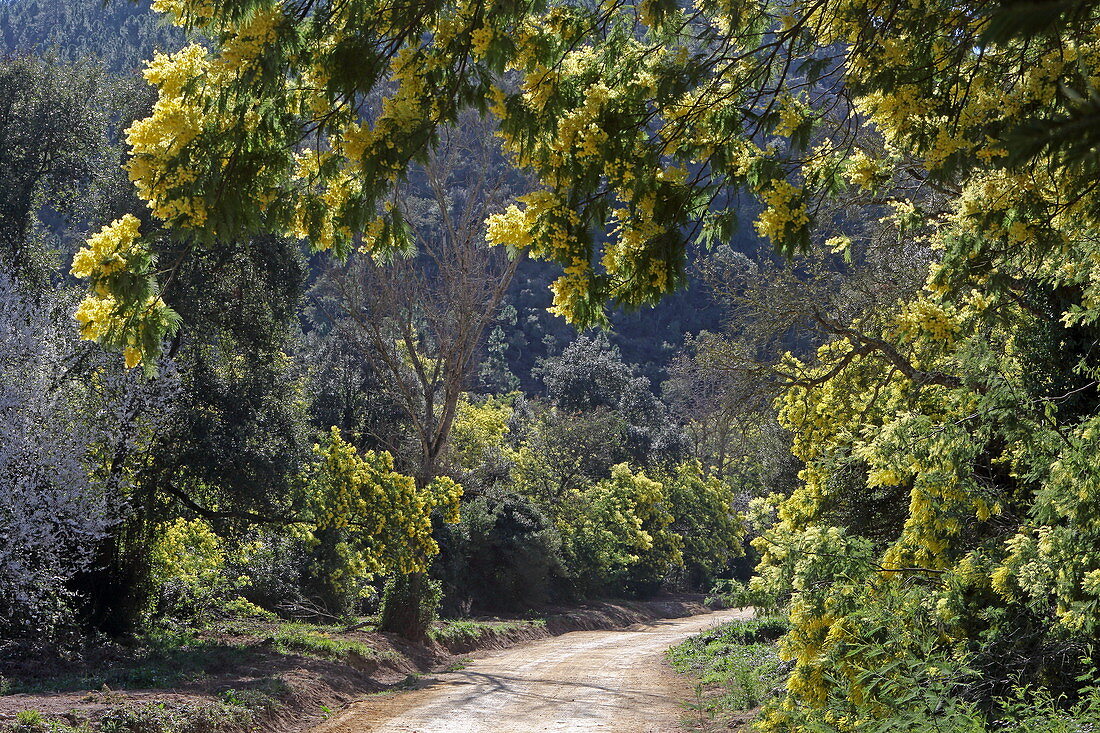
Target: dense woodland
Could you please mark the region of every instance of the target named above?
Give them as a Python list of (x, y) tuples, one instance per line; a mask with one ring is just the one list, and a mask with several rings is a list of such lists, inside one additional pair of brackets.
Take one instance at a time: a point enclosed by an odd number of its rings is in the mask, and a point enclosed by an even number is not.
[(785, 614), (780, 692), (767, 699), (754, 725), (761, 731), (1089, 730), (1100, 721), (1100, 418), (1098, 384), (1100, 8), (1088, 0), (1047, 3), (846, 0), (842, 2), (441, 2), (194, 0), (143, 2), (8, 0), (0, 4), (0, 248), (0, 656), (79, 655), (91, 644), (242, 615), (338, 621), (377, 613), (379, 629), (423, 640), (437, 618), (524, 611), (554, 603), (721, 587), (731, 602)]

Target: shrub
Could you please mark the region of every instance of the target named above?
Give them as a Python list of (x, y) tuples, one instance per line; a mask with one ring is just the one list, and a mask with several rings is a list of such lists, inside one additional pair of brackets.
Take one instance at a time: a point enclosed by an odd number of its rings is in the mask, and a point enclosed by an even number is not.
[(442, 596), (442, 587), (439, 581), (431, 579), (424, 573), (394, 575), (387, 581), (383, 594), (381, 617), (378, 630), (397, 634), (407, 639), (419, 641), (426, 640), (431, 629), (436, 621)]
[(463, 505), (461, 521), (457, 524), (441, 527), (439, 533), (441, 548), (440, 559), (433, 571), (444, 580), (444, 609), (450, 616), (472, 612), (517, 611), (548, 601), (553, 578), (560, 572), (560, 537), (550, 521), (530, 500), (514, 493), (498, 498), (481, 496)]
[(735, 496), (731, 487), (716, 477), (705, 475), (699, 461), (688, 461), (677, 466), (672, 470), (659, 474), (674, 518), (672, 528), (682, 539), (684, 562), (690, 581), (699, 582), (711, 578), (728, 567), (732, 560), (743, 555), (742, 539), (745, 534), (745, 527), (741, 517), (734, 509)]
[(457, 521), (461, 487), (445, 476), (421, 488), (412, 477), (395, 472), (393, 456), (386, 452), (360, 451), (343, 439), (335, 426), (314, 449), (315, 459), (305, 470), (298, 499), (304, 520), (297, 528), (310, 551), (306, 577), (308, 595), (332, 615), (347, 615), (366, 590), (371, 577), (389, 572), (418, 574), (426, 570), (429, 560), (439, 552), (432, 534), (432, 513), (437, 507), (448, 522)]
[(166, 399), (170, 377), (154, 384), (137, 384), (123, 376), (121, 366), (80, 350), (71, 324), (71, 303), (50, 294), (34, 297), (0, 267), (0, 553), (0, 648), (15, 640), (36, 643), (51, 639), (71, 618), (74, 580), (96, 564), (105, 539), (116, 530), (120, 518), (126, 516), (124, 496), (133, 467), (131, 459), (158, 430), (159, 399)]
[(236, 586), (226, 575), (226, 554), (223, 540), (216, 534), (208, 523), (199, 519), (190, 520), (178, 518), (163, 528), (150, 554), (151, 566), (150, 577), (158, 595), (153, 613), (159, 618), (190, 619), (207, 617), (214, 609), (229, 599)]
[(643, 472), (634, 473), (626, 463), (613, 467), (611, 478), (594, 484), (585, 489), (571, 492), (558, 518), (568, 571), (583, 592), (642, 592), (655, 589), (671, 569), (682, 564), (681, 538), (669, 528), (673, 520), (663, 485), (646, 477)]
[(106, 711), (100, 721), (100, 733), (230, 733), (255, 723), (256, 712), (240, 705), (221, 702), (194, 704), (180, 704), (152, 703), (140, 705), (128, 705)]
[(306, 563), (305, 549), (300, 538), (274, 532), (263, 532), (255, 536), (242, 547), (242, 551), (229, 559), (230, 573), (246, 578), (239, 590), (242, 596), (250, 602), (269, 611), (277, 611), (280, 606), (302, 601), (301, 581)]
[(17, 713), (15, 722), (10, 728), (11, 733), (43, 733), (50, 730), (45, 720), (37, 710), (25, 710)]
[(745, 583), (732, 579), (718, 579), (712, 586), (705, 600), (707, 606), (713, 608), (753, 608), (762, 613), (773, 613), (783, 606), (783, 601), (775, 595), (753, 583)]

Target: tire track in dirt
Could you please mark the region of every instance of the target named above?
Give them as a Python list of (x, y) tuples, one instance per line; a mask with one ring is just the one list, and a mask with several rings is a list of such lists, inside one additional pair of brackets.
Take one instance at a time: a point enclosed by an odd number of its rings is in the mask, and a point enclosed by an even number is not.
[(312, 733), (495, 733), (574, 732), (670, 733), (678, 729), (682, 712), (679, 702), (688, 696), (687, 684), (673, 673), (663, 658), (664, 650), (689, 636), (728, 620), (750, 617), (750, 610), (727, 610), (685, 618), (650, 622), (620, 631), (579, 631), (522, 645), (472, 661), (465, 669), (426, 677), (418, 690), (394, 695), (379, 695), (354, 703), (338, 716), (314, 729)]

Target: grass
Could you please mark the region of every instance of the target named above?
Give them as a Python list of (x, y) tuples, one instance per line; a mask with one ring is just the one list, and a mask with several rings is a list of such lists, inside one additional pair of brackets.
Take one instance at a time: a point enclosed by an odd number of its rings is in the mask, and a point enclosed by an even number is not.
[(137, 648), (120, 649), (109, 659), (87, 666), (72, 668), (61, 664), (43, 665), (31, 675), (5, 678), (3, 694), (23, 693), (68, 692), (108, 687), (114, 689), (131, 689), (138, 688), (159, 689), (202, 681), (205, 676), (238, 666), (252, 658), (253, 652), (244, 645), (197, 639), (184, 640), (178, 639), (170, 644), (160, 640), (143, 639)]
[(192, 704), (149, 703), (141, 705), (130, 705), (110, 710), (99, 720), (99, 733), (230, 733), (254, 727), (258, 710), (224, 701)]
[(334, 632), (338, 633), (337, 627), (320, 626), (301, 623), (283, 623), (278, 625), (272, 637), (276, 649), (282, 653), (295, 653), (318, 658), (339, 661), (354, 655), (367, 659), (380, 657), (378, 650), (363, 642), (334, 635)]
[(754, 709), (777, 687), (782, 684), (785, 674), (778, 656), (776, 642), (788, 629), (787, 620), (781, 617), (766, 617), (761, 619), (729, 622), (692, 637), (667, 651), (670, 663), (676, 671), (693, 675), (698, 680), (696, 701), (688, 705), (694, 712), (712, 719), (725, 719), (738, 712)]
[(249, 690), (237, 699), (223, 694), (222, 699), (198, 703), (149, 703), (137, 705), (130, 704), (110, 709), (95, 724), (86, 721), (72, 725), (56, 720), (49, 720), (34, 709), (18, 713), (14, 722), (7, 725), (0, 725), (0, 733), (234, 733), (241, 730), (253, 729), (259, 713), (270, 709), (278, 703), (264, 693), (254, 690)]
[(511, 632), (529, 629), (544, 628), (546, 624), (545, 619), (533, 619), (531, 620), (501, 621), (447, 620), (431, 631), (431, 637), (435, 640), (444, 644), (476, 640), (484, 637), (505, 635)]
[(445, 669), (446, 672), (457, 672), (466, 669), (471, 661), (469, 658), (461, 658), (448, 665)]

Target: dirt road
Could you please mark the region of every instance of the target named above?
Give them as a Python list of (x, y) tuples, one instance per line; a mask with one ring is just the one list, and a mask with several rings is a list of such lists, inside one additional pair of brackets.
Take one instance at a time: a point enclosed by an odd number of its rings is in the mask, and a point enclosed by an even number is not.
[(342, 714), (315, 729), (312, 733), (525, 733), (537, 731), (620, 731), (624, 733), (667, 733), (677, 730), (682, 711), (678, 703), (688, 695), (687, 685), (669, 669), (663, 658), (664, 650), (688, 636), (727, 620), (748, 616), (746, 611), (727, 610), (693, 617), (652, 622), (623, 631), (576, 632), (522, 645), (471, 662), (463, 670), (431, 676), (421, 689), (396, 695), (380, 695), (354, 704)]

